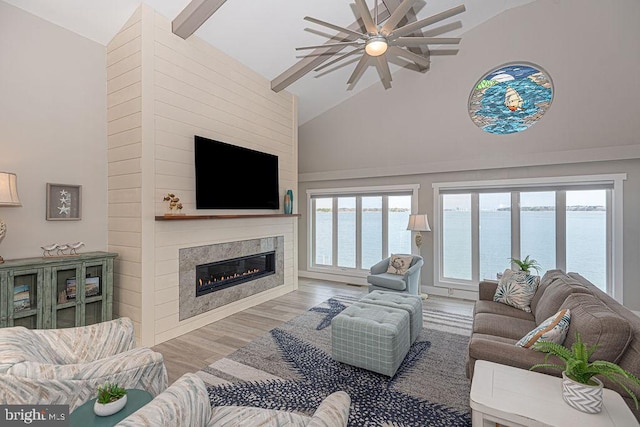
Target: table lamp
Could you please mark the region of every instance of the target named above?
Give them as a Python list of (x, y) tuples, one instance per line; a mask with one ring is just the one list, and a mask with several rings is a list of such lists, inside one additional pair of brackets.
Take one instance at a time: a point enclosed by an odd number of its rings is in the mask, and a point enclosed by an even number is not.
[(429, 226), (427, 214), (411, 214), (409, 218), (407, 230), (416, 231), (415, 242), (417, 247), (420, 248), (422, 244), (422, 239), (421, 232), (430, 232), (431, 230)]
[[(22, 206), (18, 196), (17, 187), (17, 177), (14, 173), (0, 172), (0, 207)], [(7, 227), (3, 220), (0, 217), (0, 242), (5, 237)], [(3, 258), (0, 255), (0, 263), (4, 262)]]

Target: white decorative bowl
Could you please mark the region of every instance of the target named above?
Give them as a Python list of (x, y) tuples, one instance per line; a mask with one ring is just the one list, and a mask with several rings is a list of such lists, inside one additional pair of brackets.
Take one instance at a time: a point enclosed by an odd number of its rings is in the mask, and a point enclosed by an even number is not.
[(123, 409), (127, 402), (127, 396), (126, 393), (123, 397), (113, 402), (105, 404), (98, 403), (97, 399), (94, 405), (94, 411), (96, 415), (101, 416), (108, 416), (114, 414)]

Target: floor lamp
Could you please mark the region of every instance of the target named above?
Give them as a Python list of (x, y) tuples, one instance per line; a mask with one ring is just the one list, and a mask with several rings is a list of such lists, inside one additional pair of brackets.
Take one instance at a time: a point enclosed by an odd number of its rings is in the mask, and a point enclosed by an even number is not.
[[(0, 207), (22, 206), (18, 196), (17, 187), (17, 177), (14, 173), (0, 172)], [(7, 227), (5, 223), (0, 217), (0, 242), (5, 237)], [(3, 258), (0, 255), (0, 263), (4, 262)]]
[[(428, 218), (427, 214), (411, 214), (409, 218), (407, 229), (408, 230), (416, 232), (415, 238), (415, 242), (418, 249), (420, 251), (422, 243), (422, 237), (421, 232), (430, 232), (431, 230), (429, 225)], [(421, 297), (424, 299), (428, 299), (428, 294), (421, 293)]]

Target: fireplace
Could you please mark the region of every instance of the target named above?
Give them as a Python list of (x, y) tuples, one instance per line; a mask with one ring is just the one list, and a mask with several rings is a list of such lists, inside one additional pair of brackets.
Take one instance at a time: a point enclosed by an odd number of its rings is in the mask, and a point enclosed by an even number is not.
[[(281, 286), (285, 284), (284, 236), (274, 236), (253, 239), (209, 244), (207, 245), (179, 249), (179, 321), (187, 319)], [(233, 272), (217, 268), (225, 264), (233, 264)], [(252, 281), (235, 287), (244, 280)], [(198, 279), (202, 279), (202, 288), (199, 292), (200, 283)], [(237, 266), (241, 271), (235, 271)], [(253, 263), (257, 260), (259, 265)], [(262, 271), (251, 271), (257, 269)]]
[(265, 276), (275, 274), (275, 251), (256, 254), (209, 263), (196, 266), (196, 297), (238, 285)]

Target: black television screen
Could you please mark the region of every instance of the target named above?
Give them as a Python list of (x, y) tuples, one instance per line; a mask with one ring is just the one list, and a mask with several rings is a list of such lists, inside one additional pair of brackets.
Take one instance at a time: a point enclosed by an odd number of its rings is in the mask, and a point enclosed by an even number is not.
[(195, 136), (195, 168), (196, 190), (196, 209), (279, 209), (280, 205), (279, 198), (278, 156), (198, 136)]

